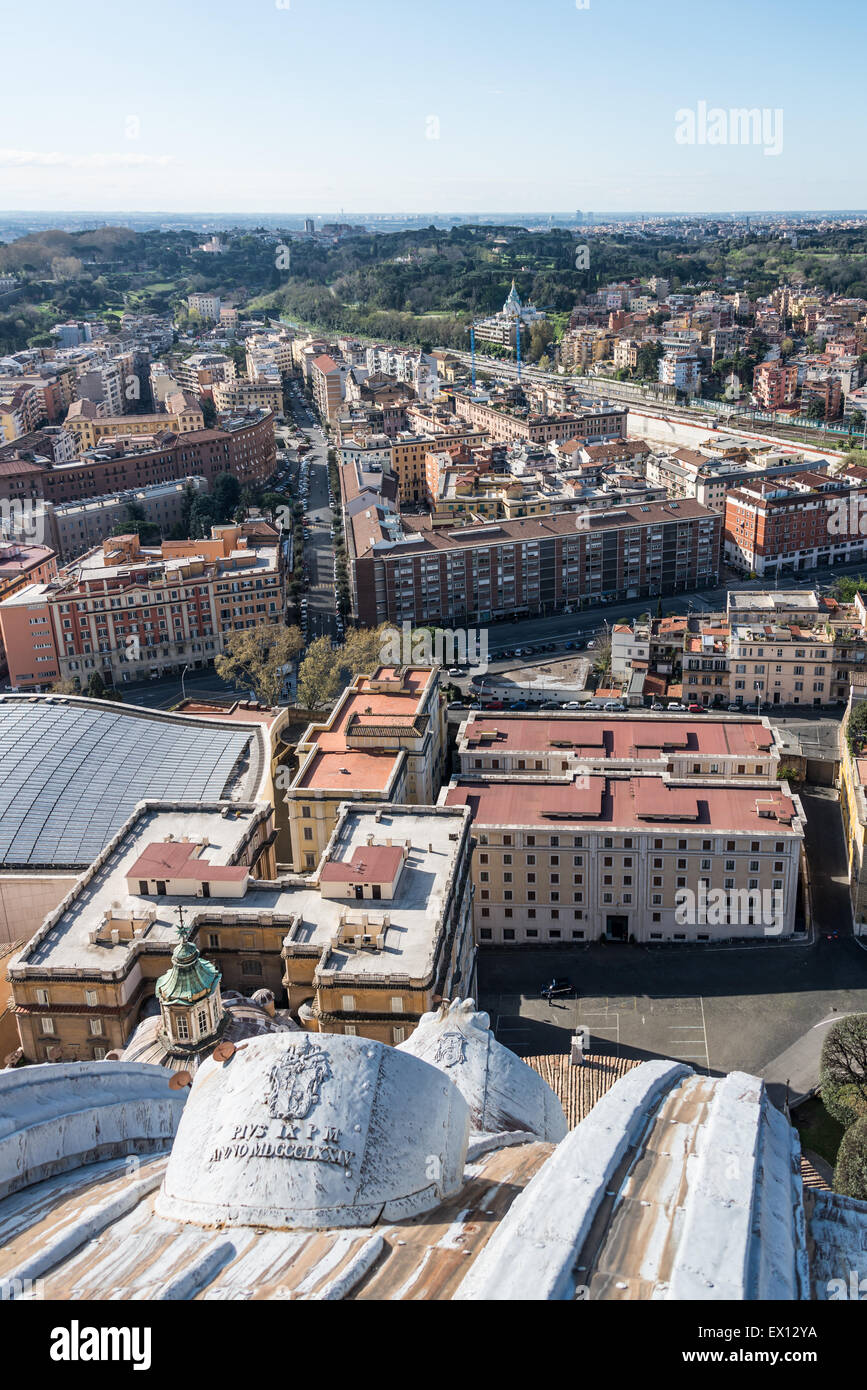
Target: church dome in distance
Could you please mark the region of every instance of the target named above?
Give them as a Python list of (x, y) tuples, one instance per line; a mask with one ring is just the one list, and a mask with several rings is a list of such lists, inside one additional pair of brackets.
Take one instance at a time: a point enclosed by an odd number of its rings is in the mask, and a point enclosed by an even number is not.
[(468, 1106), (456, 1086), (439, 1070), (413, 1056), (373, 1040), (343, 1035), (298, 1033), (262, 1036), (239, 1045), (228, 1060), (207, 1059), (196, 1073), (156, 1205), (159, 1216), (206, 1226), (289, 1228), (356, 1227), (401, 1220), (431, 1209), (461, 1189), (470, 1125)]
[(559, 1099), (542, 1077), (512, 1052), (496, 1041), (490, 1029), (488, 1014), (476, 1011), (473, 999), (444, 1001), (438, 1010), (423, 1015), (416, 1029), (398, 1050), (420, 1058), (443, 1071), (458, 1088), (469, 1106), (473, 1130), (478, 1133), (499, 1134), (506, 1132), (528, 1133), (548, 1142), (558, 1143), (567, 1133), (568, 1125)]

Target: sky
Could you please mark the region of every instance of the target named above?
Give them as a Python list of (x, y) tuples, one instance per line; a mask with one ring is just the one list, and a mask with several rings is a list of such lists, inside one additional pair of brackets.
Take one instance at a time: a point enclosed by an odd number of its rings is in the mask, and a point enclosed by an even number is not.
[[(864, 93), (867, 0), (731, 0), (716, 6), (704, 0), (428, 0), (150, 0), (143, 5), (109, 5), (106, 0), (7, 6), (0, 138), (1, 209), (332, 214), (569, 211), (702, 212), (867, 208)], [(764, 111), (765, 130), (746, 144), (729, 112), (742, 108)]]

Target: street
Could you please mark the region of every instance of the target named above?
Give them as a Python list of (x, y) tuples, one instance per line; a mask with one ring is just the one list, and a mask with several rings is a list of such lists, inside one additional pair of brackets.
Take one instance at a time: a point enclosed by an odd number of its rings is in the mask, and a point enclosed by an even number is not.
[(303, 461), (307, 463), (309, 493), (305, 506), (305, 514), (308, 525), (305, 535), (304, 557), (307, 606), (307, 635), (309, 642), (324, 634), (334, 638), (338, 635), (335, 590), (334, 561), (334, 544), (331, 533), (332, 513), (329, 498), (327, 456), (327, 444), (323, 434), (316, 424), (313, 408), (309, 405), (299, 383), (292, 382), (289, 389), (294, 419), (311, 447), (303, 459), (291, 464), (292, 496), (300, 496), (300, 475)]

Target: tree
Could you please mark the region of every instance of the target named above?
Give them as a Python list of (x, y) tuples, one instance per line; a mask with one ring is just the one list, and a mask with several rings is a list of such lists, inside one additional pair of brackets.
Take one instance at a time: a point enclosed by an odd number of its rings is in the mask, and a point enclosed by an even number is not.
[(847, 1128), (860, 1118), (867, 1117), (867, 1014), (853, 1014), (840, 1020), (832, 1026), (825, 1039), (821, 1053), (820, 1086), (823, 1104), (830, 1115)]
[(232, 474), (223, 472), (217, 475), (213, 482), (210, 495), (218, 523), (226, 523), (232, 518), (239, 504), (241, 493), (241, 485), (238, 479)]
[(309, 712), (324, 705), (333, 702), (340, 688), (336, 661), (330, 638), (323, 636), (316, 639), (309, 645), (304, 659), (299, 666), (297, 685), (298, 703)]
[(206, 396), (201, 398), (200, 402), (202, 411), (204, 428), (209, 429), (214, 427), (216, 423), (217, 415), (216, 407), (212, 398)]
[(226, 639), (223, 653), (215, 659), (215, 669), (219, 677), (241, 688), (252, 689), (258, 700), (269, 706), (277, 705), (285, 680), (286, 668), (303, 648), (303, 637), (298, 627), (285, 627), (280, 624), (272, 623), (230, 634)]
[(299, 668), (298, 679), (298, 702), (309, 711), (332, 702), (357, 674), (369, 674), (384, 662), (383, 651), (386, 641), (386, 626), (374, 628), (350, 629), (343, 644), (334, 649), (328, 637), (321, 637), (311, 643)]
[(863, 1201), (867, 1200), (867, 1115), (858, 1120), (848, 1128), (842, 1139), (838, 1153), (834, 1174), (833, 1185), (835, 1192)]

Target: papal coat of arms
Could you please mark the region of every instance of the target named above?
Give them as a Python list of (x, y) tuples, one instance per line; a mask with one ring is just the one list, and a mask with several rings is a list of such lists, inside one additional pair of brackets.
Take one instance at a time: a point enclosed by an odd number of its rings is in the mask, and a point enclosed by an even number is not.
[(434, 1054), (435, 1063), (444, 1067), (449, 1068), (464, 1061), (466, 1049), (466, 1038), (459, 1030), (450, 1030), (443, 1033), (436, 1043)]
[(275, 1118), (301, 1120), (319, 1103), (321, 1086), (332, 1077), (330, 1064), (326, 1053), (306, 1038), (302, 1046), (291, 1051), (277, 1062), (269, 1074), (269, 1089), (267, 1102), (270, 1115)]

